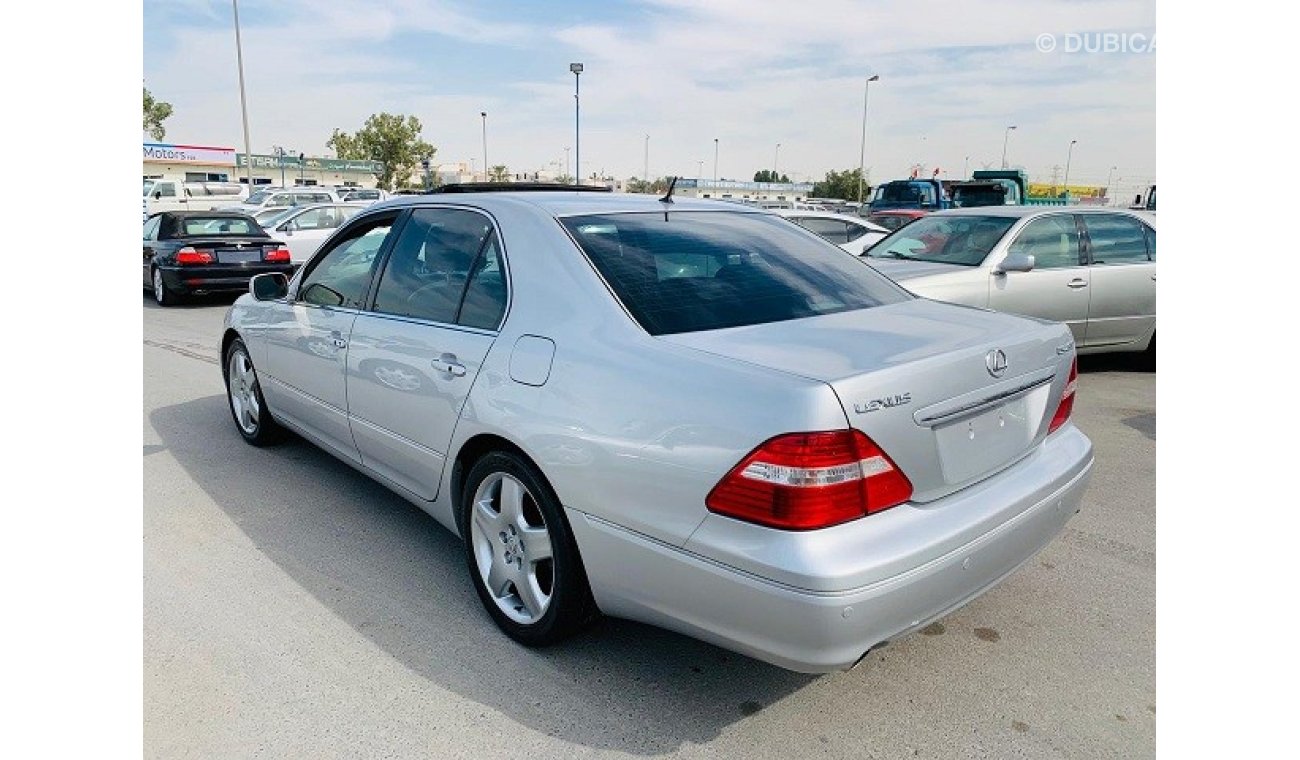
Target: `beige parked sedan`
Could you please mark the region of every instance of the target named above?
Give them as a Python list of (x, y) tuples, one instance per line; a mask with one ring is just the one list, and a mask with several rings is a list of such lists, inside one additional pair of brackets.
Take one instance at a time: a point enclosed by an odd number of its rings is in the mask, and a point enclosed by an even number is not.
[(1114, 209), (1015, 206), (956, 209), (932, 213), (898, 230), (864, 254), (871, 266), (918, 295), (932, 299), (1045, 318), (1069, 325), (1080, 353), (1143, 352), (1154, 365), (1156, 316), (1155, 216), (1148, 213)]

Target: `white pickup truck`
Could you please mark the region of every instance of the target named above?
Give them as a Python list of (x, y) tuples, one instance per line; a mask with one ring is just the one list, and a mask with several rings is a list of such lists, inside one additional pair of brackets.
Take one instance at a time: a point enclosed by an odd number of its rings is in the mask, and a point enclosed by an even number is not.
[(238, 183), (226, 182), (189, 182), (173, 179), (155, 179), (143, 181), (143, 192), (146, 215), (164, 211), (192, 210), (201, 211), (211, 210), (223, 206), (240, 203), (247, 194), (246, 187)]

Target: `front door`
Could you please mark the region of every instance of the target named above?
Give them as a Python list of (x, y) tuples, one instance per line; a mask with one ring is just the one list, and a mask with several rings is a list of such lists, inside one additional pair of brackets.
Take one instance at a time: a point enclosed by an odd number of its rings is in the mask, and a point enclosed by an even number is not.
[(366, 299), (378, 257), (396, 218), (396, 214), (368, 220), (348, 231), (305, 271), (290, 299), (278, 306), (265, 328), (266, 352), (261, 374), (263, 391), (272, 410), (339, 455), (355, 461), (359, 459), (348, 421), (344, 368), (354, 320)]
[(437, 495), (451, 437), (465, 401), (496, 335), (505, 307), (506, 290), (499, 248), (490, 218), (480, 213), (461, 209), (423, 208), (411, 212), (392, 247), (379, 278), (372, 307), (356, 317), (348, 353), (348, 397), (353, 433), (364, 465), (423, 499), (432, 501)]
[(991, 275), (989, 305), (994, 310), (1027, 315), (1062, 322), (1069, 326), (1078, 345), (1083, 345), (1088, 315), (1090, 292), (1090, 272), (1081, 259), (1080, 238), (1073, 213), (1060, 213), (1033, 219), (1018, 234), (1007, 252), (1032, 255), (1035, 260), (1034, 268), (1027, 272), (1009, 272)]

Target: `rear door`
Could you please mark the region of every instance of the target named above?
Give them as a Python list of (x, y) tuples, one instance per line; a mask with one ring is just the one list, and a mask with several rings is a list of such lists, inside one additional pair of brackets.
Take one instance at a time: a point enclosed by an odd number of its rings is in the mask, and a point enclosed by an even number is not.
[(348, 398), (353, 434), (365, 465), (423, 499), (433, 500), (437, 495), (450, 440), (462, 408), (504, 316), (506, 300), (505, 273), (499, 243), (491, 220), (484, 214), (466, 209), (422, 208), (411, 211), (385, 261), (371, 306), (355, 319), (348, 355)]
[(367, 299), (376, 265), (398, 214), (394, 212), (360, 221), (311, 262), (303, 272), (291, 299), (277, 305), (265, 328), (266, 354), (261, 375), (268, 381), (261, 383), (271, 409), (340, 455), (355, 461), (359, 458), (348, 421), (345, 370), (349, 337), (355, 320)]
[(1092, 290), (1084, 345), (1092, 347), (1120, 346), (1144, 339), (1155, 325), (1156, 291), (1154, 251), (1154, 230), (1131, 215), (1114, 213), (1080, 214), (1085, 232)]
[(1083, 261), (1080, 235), (1074, 214), (1057, 213), (1034, 218), (1015, 235), (1008, 250), (1008, 254), (1025, 254), (1035, 256), (1034, 269), (1028, 272), (1011, 272), (990, 275), (989, 307), (998, 311), (1027, 315), (1062, 322), (1069, 326), (1077, 343), (1083, 344), (1087, 324), (1090, 293), (1090, 270)]

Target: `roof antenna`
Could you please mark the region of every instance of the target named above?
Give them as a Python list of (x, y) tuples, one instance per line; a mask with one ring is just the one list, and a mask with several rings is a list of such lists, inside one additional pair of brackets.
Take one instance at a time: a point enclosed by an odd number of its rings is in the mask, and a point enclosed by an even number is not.
[(667, 192), (664, 197), (658, 200), (663, 203), (673, 203), (672, 197), (678, 177), (674, 175), (671, 179)]

